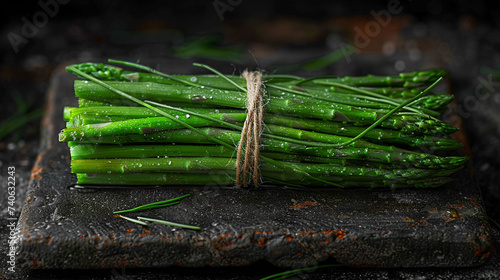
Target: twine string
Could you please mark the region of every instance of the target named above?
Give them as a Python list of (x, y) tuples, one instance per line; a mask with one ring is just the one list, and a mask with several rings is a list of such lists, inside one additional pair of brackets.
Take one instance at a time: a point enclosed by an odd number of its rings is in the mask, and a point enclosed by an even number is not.
[[(247, 187), (253, 181), (254, 186), (258, 186), (260, 181), (259, 162), (259, 154), (260, 138), (262, 133), (263, 127), (262, 125), (264, 113), (262, 91), (262, 72), (251, 72), (245, 71), (242, 75), (247, 80), (247, 115), (242, 129), (241, 136), (237, 149), (236, 174), (237, 185)], [(249, 177), (251, 173), (251, 179)]]

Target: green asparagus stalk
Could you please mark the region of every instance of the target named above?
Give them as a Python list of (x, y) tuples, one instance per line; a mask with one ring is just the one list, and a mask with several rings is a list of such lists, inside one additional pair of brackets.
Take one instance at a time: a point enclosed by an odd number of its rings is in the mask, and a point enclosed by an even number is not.
[(165, 157), (182, 157), (225, 157), (229, 158), (234, 156), (234, 149), (230, 149), (224, 146), (218, 145), (142, 145), (138, 144), (126, 145), (89, 144), (83, 144), (80, 142), (68, 142), (72, 159), (94, 159), (117, 158), (142, 158)]
[(154, 185), (187, 186), (194, 186), (215, 185), (226, 186), (235, 184), (236, 180), (233, 175), (225, 174), (196, 174), (196, 176), (183, 174), (159, 173), (142, 173), (120, 174), (96, 173), (76, 173), (78, 184), (87, 185), (123, 185), (146, 186)]
[[(199, 173), (217, 174), (223, 171), (234, 173), (236, 159), (232, 158), (200, 157), (172, 157), (167, 158), (125, 159), (121, 158), (117, 159), (94, 159), (72, 160), (72, 171), (75, 173), (98, 173), (104, 171), (109, 174), (116, 173), (142, 173), (161, 172), (181, 174), (182, 173)], [(457, 170), (455, 169), (429, 169), (407, 168), (386, 170), (381, 168), (375, 168), (352, 166), (344, 166), (337, 164), (300, 163), (292, 162), (282, 162), (282, 165), (291, 166), (295, 169), (322, 178), (327, 178), (331, 180), (342, 180), (346, 175), (355, 181), (376, 180), (378, 178), (398, 180), (420, 179), (432, 176), (448, 176)], [(273, 176), (281, 171), (278, 167), (266, 162), (262, 162), (261, 169), (264, 179), (268, 176)], [(288, 175), (296, 180), (302, 177), (301, 173)]]
[(402, 73), (398, 75), (388, 76), (379, 76), (369, 75), (362, 77), (344, 77), (332, 79), (316, 79), (315, 82), (319, 84), (323, 84), (336, 85), (341, 84), (359, 87), (372, 87), (374, 86), (385, 87), (389, 86), (394, 87), (400, 87), (409, 88), (418, 87), (428, 83), (431, 83), (435, 81), (439, 78), (447, 75), (446, 71), (439, 69), (433, 69), (435, 70), (413, 72), (409, 73)]
[[(236, 181), (235, 175), (227, 174), (222, 175), (218, 174), (198, 174), (194, 176), (190, 174), (152, 173), (129, 173), (123, 174), (93, 173), (89, 174), (85, 173), (77, 173), (78, 184), (101, 185), (122, 185), (145, 186), (155, 185), (174, 186), (205, 186), (209, 185), (218, 186), (226, 186), (234, 185)], [(345, 188), (350, 187), (362, 187), (379, 188), (383, 187), (400, 188), (415, 187), (419, 188), (438, 187), (453, 180), (448, 177), (431, 177), (422, 179), (399, 181), (392, 180), (364, 181), (357, 181), (351, 180), (343, 182), (337, 182), (336, 186)], [(300, 178), (298, 182), (296, 177), (292, 178), (282, 174), (270, 174), (268, 180), (265, 184), (272, 184), (277, 183), (294, 186), (299, 182), (301, 187), (312, 187), (331, 188), (332, 185), (316, 181), (306, 180)]]

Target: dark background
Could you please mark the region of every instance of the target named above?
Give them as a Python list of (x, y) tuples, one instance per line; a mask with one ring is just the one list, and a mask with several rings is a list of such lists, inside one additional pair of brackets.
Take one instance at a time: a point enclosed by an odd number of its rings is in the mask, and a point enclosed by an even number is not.
[[(389, 1), (350, 1), (341, 3), (330, 1), (150, 1), (72, 1), (58, 5), (58, 11), (41, 26), (26, 43), (19, 43), (17, 53), (9, 39), (9, 34), (22, 35), (23, 17), (33, 23), (33, 15), (43, 10), (37, 1), (9, 2), (9, 7), (3, 6), (0, 31), (0, 118), (2, 122), (13, 115), (20, 119), (28, 114), (34, 115), (30, 121), (17, 127), (0, 140), (1, 197), (0, 252), (0, 276), (3, 275), (7, 227), (6, 196), (7, 166), (16, 166), (17, 183), (16, 210), (20, 212), (39, 144), (40, 117), (52, 73), (59, 65), (75, 62), (91, 61), (104, 62), (108, 58), (140, 60), (144, 63), (170, 73), (205, 73), (191, 66), (194, 61), (210, 64), (224, 73), (238, 73), (247, 68), (258, 68), (271, 72), (279, 71), (279, 66), (292, 65), (327, 53), (347, 44), (354, 44), (354, 26), (362, 27), (373, 18), (372, 11), (386, 10)], [(390, 25), (371, 39), (370, 43), (351, 56), (352, 62), (342, 58), (336, 63), (315, 71), (306, 71), (296, 68), (287, 72), (307, 76), (319, 75), (386, 74), (441, 66), (450, 72), (451, 88), (457, 100), (465, 131), (472, 153), (472, 159), (488, 216), (495, 220), (500, 221), (500, 113), (500, 75), (496, 78), (488, 69), (500, 70), (500, 21), (498, 5), (485, 1), (399, 1), (403, 12), (392, 16)], [(375, 278), (406, 279), (418, 277), (447, 279), (472, 278), (494, 279), (500, 273), (497, 252), (485, 267), (470, 269), (422, 269), (390, 270), (340, 269), (303, 275), (312, 279), (371, 277)], [(263, 270), (257, 272), (254, 268), (193, 270), (174, 268), (168, 270), (124, 270), (76, 272), (81, 279), (154, 279), (161, 277), (180, 279), (218, 278), (237, 279), (247, 274), (250, 280), (265, 276), (265, 271), (274, 272), (280, 271), (262, 264)], [(225, 55), (216, 59), (197, 52), (183, 58), (178, 50), (188, 42), (200, 40), (207, 35), (217, 35), (216, 47), (226, 50)], [(49, 271), (39, 272), (22, 271), (15, 276), (27, 279), (75, 279), (74, 272)], [(219, 16), (214, 3), (236, 4)], [(493, 227), (494, 238), (498, 241), (499, 233), (498, 228)]]

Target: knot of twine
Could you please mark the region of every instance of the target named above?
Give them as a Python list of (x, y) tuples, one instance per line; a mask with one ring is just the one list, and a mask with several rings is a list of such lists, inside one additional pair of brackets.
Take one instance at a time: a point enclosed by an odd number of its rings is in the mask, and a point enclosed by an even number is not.
[(237, 185), (246, 187), (253, 181), (254, 186), (258, 186), (260, 178), (259, 165), (259, 153), (260, 139), (263, 128), (264, 107), (263, 98), (261, 90), (262, 86), (262, 72), (250, 72), (246, 71), (241, 75), (247, 80), (247, 100), (246, 104), (247, 110), (247, 115), (242, 129), (241, 136), (237, 149), (236, 174)]

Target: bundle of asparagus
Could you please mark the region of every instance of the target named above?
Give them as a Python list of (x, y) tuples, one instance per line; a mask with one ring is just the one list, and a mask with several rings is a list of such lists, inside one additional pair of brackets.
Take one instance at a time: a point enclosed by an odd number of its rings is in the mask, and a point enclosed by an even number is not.
[[(264, 103), (263, 131), (260, 140), (258, 166), (260, 171), (259, 184), (282, 185), (301, 187), (436, 187), (450, 181), (450, 175), (462, 168), (468, 158), (456, 156), (438, 156), (433, 151), (457, 149), (462, 144), (448, 136), (458, 129), (437, 119), (452, 99), (450, 94), (431, 92), (431, 88), (439, 82), (446, 72), (440, 69), (387, 76), (336, 77), (332, 76), (309, 78), (286, 75), (264, 75), (262, 88)], [(236, 148), (241, 140), (243, 124), (247, 118), (246, 103), (247, 81), (241, 76), (227, 76), (205, 65), (194, 64), (213, 71), (214, 75), (169, 75), (139, 64), (109, 59), (110, 64), (85, 63), (68, 66), (66, 70), (81, 78), (75, 80), (74, 89), (80, 107), (66, 107), (63, 114), (68, 126), (59, 133), (59, 141), (68, 143), (71, 155), (71, 169), (77, 176), (79, 184), (116, 185), (235, 185), (237, 178)], [(137, 71), (128, 71), (111, 64), (133, 68)], [(244, 178), (245, 186), (252, 179)]]

